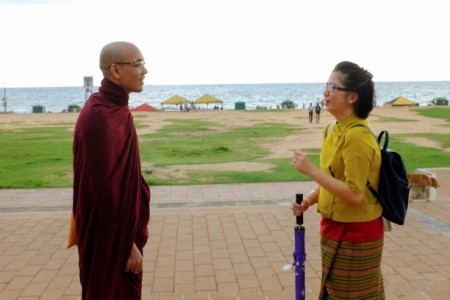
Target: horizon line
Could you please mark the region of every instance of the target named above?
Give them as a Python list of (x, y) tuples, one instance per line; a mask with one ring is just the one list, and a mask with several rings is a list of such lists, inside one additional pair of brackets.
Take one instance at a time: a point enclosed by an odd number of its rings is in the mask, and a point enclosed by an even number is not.
[[(213, 86), (228, 85), (274, 85), (281, 84), (279, 85), (286, 84), (322, 84), (325, 82), (274, 82), (270, 83), (268, 82), (262, 82), (260, 83), (186, 83), (170, 84), (152, 83), (144, 84), (144, 86), (210, 86), (215, 85)], [(5, 82), (3, 89), (7, 89), (9, 88), (13, 89), (18, 88), (84, 88), (84, 85), (66, 85), (44, 86), (40, 85), (32, 86), (7, 86)], [(374, 83), (395, 83), (418, 82), (450, 82), (450, 80), (390, 80), (384, 81), (374, 81)], [(98, 87), (101, 85), (94, 85), (94, 87)]]

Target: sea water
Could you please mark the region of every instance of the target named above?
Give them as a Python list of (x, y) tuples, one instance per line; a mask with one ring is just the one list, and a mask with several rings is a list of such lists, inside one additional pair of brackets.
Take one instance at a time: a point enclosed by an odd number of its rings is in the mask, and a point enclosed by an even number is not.
[[(285, 84), (227, 84), (205, 85), (146, 85), (143, 92), (130, 94), (130, 107), (134, 107), (147, 102), (158, 109), (162, 108), (161, 102), (174, 95), (180, 95), (190, 100), (194, 100), (206, 93), (213, 95), (223, 101), (222, 107), (226, 110), (235, 109), (235, 103), (239, 101), (245, 103), (246, 109), (267, 108), (277, 108), (286, 100), (293, 101), (298, 108), (302, 108), (323, 98), (323, 83), (289, 83)], [(83, 106), (89, 93), (88, 94), (82, 86), (76, 87), (5, 88), (0, 95), (0, 99), (6, 95), (7, 101), (6, 111), (18, 113), (31, 113), (34, 106), (43, 106), (46, 112), (60, 112), (68, 109), (69, 104)], [(450, 100), (450, 81), (434, 81), (430, 82), (375, 82), (377, 106), (381, 106), (385, 103), (397, 97), (402, 96), (419, 103), (422, 106), (427, 106), (435, 97), (444, 97)], [(210, 109), (216, 104), (209, 104), (209, 108), (204, 104), (199, 108)], [(164, 105), (165, 109), (178, 109), (173, 105)], [(0, 111), (4, 112), (4, 107), (0, 106)], [(94, 87), (93, 92), (97, 91), (99, 87)]]

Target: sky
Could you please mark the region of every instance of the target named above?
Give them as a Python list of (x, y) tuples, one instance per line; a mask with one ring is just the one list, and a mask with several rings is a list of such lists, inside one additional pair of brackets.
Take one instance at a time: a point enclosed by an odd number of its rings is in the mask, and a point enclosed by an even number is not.
[(449, 16), (445, 0), (315, 0), (311, 1), (293, 0), (25, 0), (0, 0), (0, 84), (7, 87), (38, 87), (83, 86), (83, 76), (94, 76), (94, 85), (99, 85), (102, 78), (98, 65), (100, 49), (109, 42), (121, 40), (135, 43), (144, 55), (148, 72), (144, 83), (158, 85), (196, 84), (281, 83), (325, 82), (338, 61), (350, 60), (369, 70), (374, 76), (374, 81), (423, 81), (450, 80), (450, 59)]

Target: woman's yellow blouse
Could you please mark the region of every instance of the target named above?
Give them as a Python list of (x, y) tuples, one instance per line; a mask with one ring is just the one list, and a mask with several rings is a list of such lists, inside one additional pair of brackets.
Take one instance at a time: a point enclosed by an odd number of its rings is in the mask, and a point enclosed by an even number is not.
[(358, 124), (370, 127), (367, 120), (357, 118), (354, 113), (341, 123), (336, 123), (333, 127), (330, 123), (324, 130), (324, 137), (322, 149), (320, 156), (320, 168), (325, 172), (329, 173), (334, 177), (346, 183), (350, 190), (359, 193), (364, 193), (364, 197), (362, 202), (358, 204), (353, 204), (348, 201), (336, 197), (321, 186), (320, 190), (317, 209), (325, 218), (329, 218), (341, 222), (361, 222), (373, 220), (381, 216), (382, 210), (381, 206), (366, 186), (367, 180), (377, 189), (379, 181), (380, 168), (381, 164), (381, 155), (379, 147), (372, 133), (368, 128), (361, 126), (351, 127)]

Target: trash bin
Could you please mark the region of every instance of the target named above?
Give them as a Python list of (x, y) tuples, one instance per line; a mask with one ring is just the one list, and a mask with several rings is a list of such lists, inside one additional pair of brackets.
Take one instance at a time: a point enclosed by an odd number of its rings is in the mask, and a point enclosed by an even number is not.
[(241, 101), (239, 101), (235, 103), (235, 110), (245, 110), (246, 108), (246, 103)]
[(295, 109), (296, 106), (294, 102), (290, 100), (286, 100), (281, 103), (281, 107), (284, 109)]
[(32, 108), (33, 113), (44, 113), (45, 111), (45, 107), (41, 105), (37, 105), (33, 106), (33, 110)]
[(440, 106), (448, 106), (449, 104), (449, 100), (445, 98), (441, 97), (438, 97), (434, 99), (435, 103), (435, 105)]
[(79, 112), (81, 109), (82, 108), (78, 105), (74, 104), (70, 105), (68, 105), (68, 112)]

